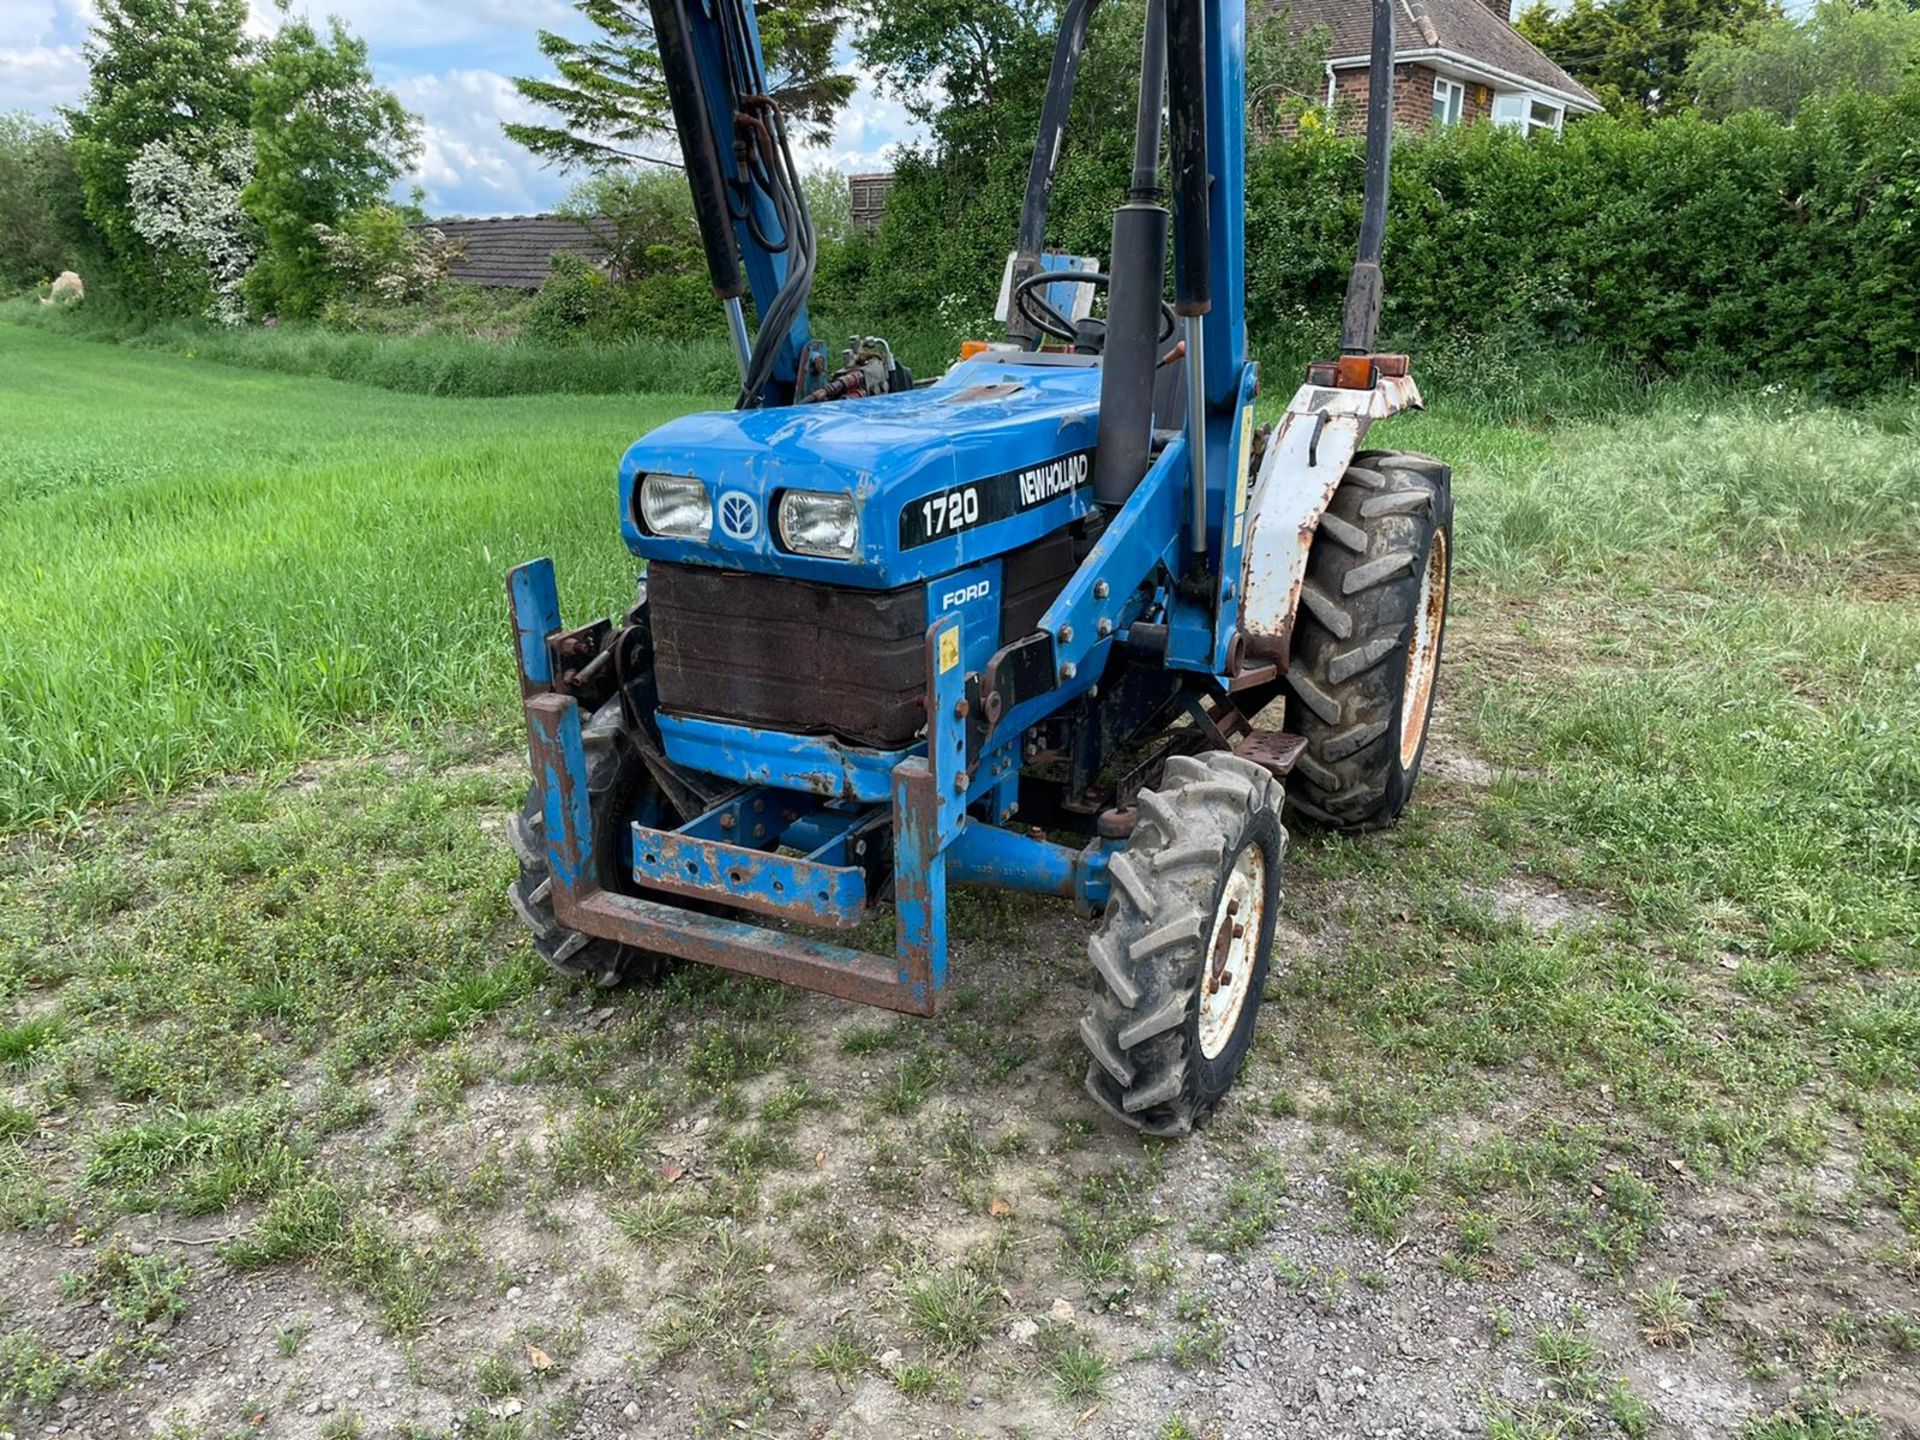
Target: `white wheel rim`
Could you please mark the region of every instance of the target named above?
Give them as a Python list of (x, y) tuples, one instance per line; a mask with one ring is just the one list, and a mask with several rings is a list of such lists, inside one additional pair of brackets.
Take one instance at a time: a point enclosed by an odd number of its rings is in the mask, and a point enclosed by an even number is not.
[(1424, 572), (1407, 653), (1407, 664), (1400, 721), (1400, 763), (1403, 771), (1411, 768), (1420, 751), (1437, 674), (1441, 638), (1446, 614), (1449, 567), (1446, 530), (1436, 531), (1428, 562)]
[(1209, 1060), (1219, 1058), (1237, 1029), (1251, 989), (1266, 898), (1264, 854), (1258, 846), (1250, 843), (1239, 854), (1223, 888), (1205, 955), (1199, 1018), (1199, 1041), (1202, 1055)]

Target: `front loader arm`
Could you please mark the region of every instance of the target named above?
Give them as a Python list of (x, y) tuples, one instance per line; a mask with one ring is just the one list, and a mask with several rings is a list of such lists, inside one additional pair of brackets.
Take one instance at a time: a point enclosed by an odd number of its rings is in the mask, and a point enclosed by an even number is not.
[[(740, 408), (786, 404), (820, 378), (806, 310), (815, 264), (814, 230), (778, 107), (768, 98), (764, 59), (751, 0), (649, 0), (657, 43), (711, 281), (724, 306), (742, 376)], [(742, 301), (749, 292), (761, 324), (757, 338), (748, 336)]]

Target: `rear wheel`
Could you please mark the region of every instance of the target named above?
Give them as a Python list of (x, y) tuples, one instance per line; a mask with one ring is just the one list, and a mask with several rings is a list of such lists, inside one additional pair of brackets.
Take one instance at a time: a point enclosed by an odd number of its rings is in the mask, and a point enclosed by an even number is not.
[[(555, 971), (571, 979), (584, 980), (602, 988), (658, 979), (672, 963), (665, 957), (571, 929), (560, 922), (554, 912), (542, 791), (531, 785), (522, 811), (508, 818), (507, 833), (520, 862), (520, 873), (508, 892), (513, 907), (531, 934), (534, 948)], [(631, 877), (630, 822), (673, 825), (679, 821), (627, 734), (621, 702), (617, 696), (595, 712), (581, 730), (594, 843), (592, 866), (600, 888), (619, 893), (638, 894)]]
[(1264, 769), (1223, 751), (1170, 759), (1159, 788), (1139, 794), (1139, 821), (1126, 850), (1111, 861), (1112, 890), (1101, 928), (1089, 945), (1095, 980), (1091, 1005), (1081, 1024), (1081, 1037), (1092, 1057), (1086, 1083), (1091, 1096), (1118, 1119), (1148, 1134), (1183, 1136), (1209, 1116), (1234, 1082), (1251, 1045), (1278, 914), (1286, 839), (1280, 786)]
[(1288, 800), (1297, 811), (1322, 824), (1341, 829), (1368, 829), (1393, 821), (1411, 800), (1423, 755), (1441, 657), (1450, 588), (1452, 511), (1449, 467), (1429, 457), (1395, 452), (1367, 452), (1354, 458), (1319, 525), (1309, 553), (1288, 674), (1287, 728), (1309, 740), (1288, 781)]

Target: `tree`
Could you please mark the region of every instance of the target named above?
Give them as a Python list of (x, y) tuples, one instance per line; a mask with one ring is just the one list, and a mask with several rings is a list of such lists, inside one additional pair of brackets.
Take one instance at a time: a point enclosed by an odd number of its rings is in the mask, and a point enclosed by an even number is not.
[(53, 192), (58, 176), (70, 163), (65, 135), (57, 126), (36, 120), (23, 113), (0, 113), (0, 293), (50, 277), (66, 266), (69, 250), (54, 203)]
[(305, 19), (290, 19), (264, 47), (253, 73), (250, 121), (255, 172), (242, 197), (246, 211), (261, 229), (262, 253), (247, 281), (247, 295), (256, 310), (292, 317), (312, 316), (332, 296), (335, 272), (317, 226), (337, 226), (344, 217), (380, 202), (418, 150), (418, 125), (391, 91), (374, 83), (365, 43), (335, 18), (324, 41)]
[(1686, 72), (1686, 86), (1698, 108), (1717, 119), (1748, 110), (1762, 110), (1790, 122), (1809, 98), (1846, 91), (1892, 95), (1920, 65), (1920, 13), (1901, 4), (1865, 3), (1858, 8), (1844, 0), (1824, 0), (1804, 19), (1782, 16), (1755, 22), (1732, 34), (1710, 36), (1696, 49)]
[(83, 105), (68, 113), (75, 168), (86, 197), (86, 213), (129, 300), (142, 309), (186, 308), (199, 302), (199, 295), (169, 295), (151, 246), (135, 228), (128, 171), (148, 145), (163, 142), (188, 163), (210, 162), (222, 136), (247, 125), (251, 103), (247, 71), (253, 48), (245, 34), (246, 0), (99, 0), (99, 19), (84, 48), (92, 72)]
[(1780, 14), (1779, 0), (1577, 0), (1561, 11), (1545, 0), (1533, 0), (1514, 23), (1519, 32), (1597, 94), (1610, 111), (1629, 116), (1685, 108), (1684, 86), (1680, 83), (1694, 49), (1708, 38)]
[(998, 149), (1011, 139), (1009, 130), (1030, 129), (1026, 117), (1037, 117), (1053, 49), (1053, 28), (1059, 6), (1049, 0), (864, 0), (856, 50), (912, 117), (932, 130), (941, 149)]
[(628, 283), (653, 270), (695, 270), (702, 262), (701, 242), (687, 185), (680, 175), (667, 171), (633, 168), (597, 172), (576, 186), (556, 212), (596, 231), (606, 247), (610, 277), (617, 283)]
[[(542, 30), (537, 38), (540, 51), (559, 73), (556, 80), (522, 77), (513, 82), (521, 95), (556, 113), (557, 122), (548, 124), (509, 123), (503, 127), (508, 136), (548, 162), (590, 169), (616, 169), (659, 158), (649, 150), (673, 136), (671, 109), (658, 59), (647, 0), (574, 0), (574, 7), (599, 33), (582, 41)], [(835, 72), (835, 48), (846, 18), (841, 0), (756, 0), (754, 8), (766, 57), (769, 95), (781, 105), (797, 138), (818, 143), (830, 137), (834, 117), (854, 92), (853, 77)]]

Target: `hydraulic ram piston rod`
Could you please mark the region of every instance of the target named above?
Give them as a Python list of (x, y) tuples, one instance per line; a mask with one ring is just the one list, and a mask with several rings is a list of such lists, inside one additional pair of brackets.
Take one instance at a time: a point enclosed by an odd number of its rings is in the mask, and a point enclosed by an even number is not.
[(1207, 534), (1206, 398), (1204, 351), (1204, 315), (1193, 314), (1184, 317), (1186, 351), (1185, 374), (1187, 400), (1186, 429), (1190, 468), (1190, 526), (1189, 549), (1193, 554), (1204, 555), (1208, 549)]

